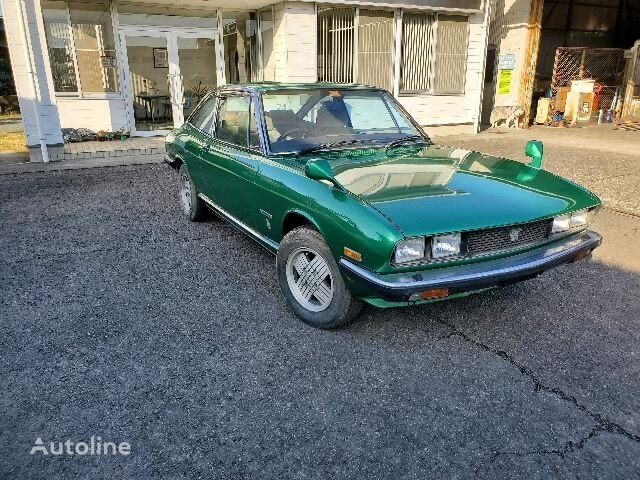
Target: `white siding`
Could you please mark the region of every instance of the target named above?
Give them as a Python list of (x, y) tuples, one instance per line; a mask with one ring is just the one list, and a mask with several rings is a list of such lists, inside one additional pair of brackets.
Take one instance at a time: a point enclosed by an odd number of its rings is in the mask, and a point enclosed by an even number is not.
[(416, 120), (423, 126), (428, 126), (462, 124), (473, 124), (477, 117), (480, 98), (480, 90), (483, 85), (482, 71), (485, 52), (485, 37), (487, 33), (483, 23), (483, 14), (474, 14), (469, 17), (469, 27), (468, 50), (466, 68), (465, 93), (456, 95), (435, 95), (423, 94), (400, 96), (399, 101)]
[(296, 1), (285, 1), (274, 6), (274, 51), (276, 56), (275, 75), (276, 81), (287, 82), (316, 82), (317, 76), (316, 26), (315, 4)]
[(102, 130), (116, 131), (122, 128), (128, 129), (128, 122), (125, 102), (123, 98), (111, 99), (69, 98), (59, 97), (57, 101), (60, 118), (60, 123), (63, 128), (88, 128), (95, 131)]
[[(26, 22), (25, 29), (32, 53), (33, 63), (35, 70), (39, 102), (37, 109), (44, 139), (48, 145), (62, 144), (62, 139), (56, 103), (53, 94), (53, 84), (50, 71), (41, 13), (40, 0), (26, 2)], [(20, 0), (4, 0), (4, 7), (5, 23), (13, 73), (25, 130), (28, 146), (40, 146), (40, 140), (37, 127), (34, 105), (34, 99), (31, 89), (28, 71), (28, 61), (25, 55), (24, 42), (19, 27), (19, 16)]]

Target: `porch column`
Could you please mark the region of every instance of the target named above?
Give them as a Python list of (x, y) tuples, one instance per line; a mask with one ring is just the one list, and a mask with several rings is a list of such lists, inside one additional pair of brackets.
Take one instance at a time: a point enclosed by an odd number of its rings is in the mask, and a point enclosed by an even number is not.
[(274, 44), (275, 66), (275, 80), (283, 82), (317, 82), (316, 14), (315, 3), (300, 1), (284, 1), (274, 5)]
[(2, 0), (4, 11), (6, 32), (15, 84), (25, 131), (27, 146), (31, 148), (40, 148), (42, 139), (47, 146), (63, 145), (63, 141), (60, 121), (56, 104), (52, 77), (48, 54), (40, 0)]

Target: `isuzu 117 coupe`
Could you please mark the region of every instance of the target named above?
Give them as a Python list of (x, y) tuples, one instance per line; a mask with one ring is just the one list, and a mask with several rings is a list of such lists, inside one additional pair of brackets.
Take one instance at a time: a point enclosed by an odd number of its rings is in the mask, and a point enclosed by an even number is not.
[(201, 220), (210, 209), (276, 254), (277, 276), (286, 301), (302, 320), (320, 329), (343, 326), (356, 316), (363, 302), (379, 307), (412, 305), (455, 297), (531, 278), (553, 267), (585, 258), (602, 242), (599, 234), (586, 230), (600, 207), (599, 199), (584, 188), (541, 169), (542, 143), (535, 141), (527, 142), (526, 152), (532, 159), (529, 164), (433, 144), (427, 135), (388, 92), (374, 87), (337, 84), (293, 84), (259, 83), (223, 87), (205, 97), (183, 126), (167, 135), (167, 161), (179, 171), (179, 189), (182, 208), (191, 221)]

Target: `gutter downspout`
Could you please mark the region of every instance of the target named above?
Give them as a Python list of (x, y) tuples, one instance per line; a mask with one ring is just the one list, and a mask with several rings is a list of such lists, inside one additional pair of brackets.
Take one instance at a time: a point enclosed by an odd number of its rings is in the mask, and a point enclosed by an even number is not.
[(40, 141), (40, 145), (43, 162), (48, 164), (49, 156), (45, 136), (43, 133), (40, 119), (38, 106), (40, 103), (36, 81), (37, 75), (35, 71), (29, 40), (25, 26), (25, 12), (26, 7), (23, 0), (16, 0), (16, 5), (18, 13), (19, 19), (18, 23), (23, 42), (23, 46), (28, 77), (32, 96), (33, 96), (33, 106), (38, 134)]
[(482, 108), (484, 93), (484, 85), (486, 72), (486, 68), (488, 45), (490, 31), (490, 19), (493, 12), (493, 4), (495, 0), (485, 0), (483, 26), (485, 31), (484, 48), (484, 52), (479, 81), (479, 96), (474, 123), (474, 133), (479, 133), (480, 124), (482, 112)]

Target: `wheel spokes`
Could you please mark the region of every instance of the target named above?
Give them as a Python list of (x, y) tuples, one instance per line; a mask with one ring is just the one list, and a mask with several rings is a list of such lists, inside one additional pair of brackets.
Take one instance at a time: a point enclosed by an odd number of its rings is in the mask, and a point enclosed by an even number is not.
[(299, 275), (296, 284), (303, 298), (310, 300), (313, 296), (323, 306), (331, 297), (330, 277), (328, 280), (330, 269), (324, 260), (318, 256), (309, 261), (305, 254), (301, 254), (294, 264), (294, 267)]
[(306, 308), (313, 311), (321, 311), (327, 308), (330, 304), (333, 298), (333, 281), (330, 267), (326, 260), (316, 252), (305, 248), (301, 248), (290, 255), (287, 264), (287, 277), (291, 291), (299, 302)]

